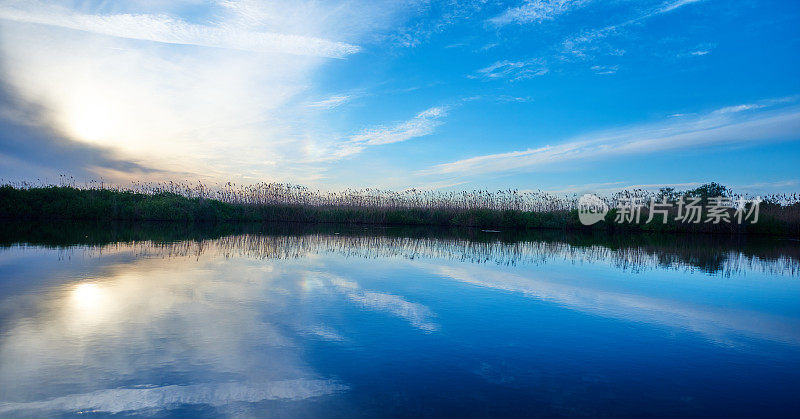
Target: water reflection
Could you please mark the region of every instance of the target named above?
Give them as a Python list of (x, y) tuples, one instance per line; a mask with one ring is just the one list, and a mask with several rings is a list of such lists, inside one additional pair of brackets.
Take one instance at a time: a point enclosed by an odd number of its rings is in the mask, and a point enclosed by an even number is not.
[[(19, 318), (4, 329), (0, 354), (2, 399), (12, 401), (0, 405), (0, 412), (14, 412), (34, 408), (115, 412), (169, 406), (178, 403), (202, 403), (217, 406), (237, 401), (246, 402), (275, 399), (295, 400), (344, 390), (346, 386), (335, 381), (319, 379), (296, 352), (297, 343), (284, 331), (287, 303), (281, 294), (288, 291), (268, 265), (255, 267), (247, 263), (228, 264), (220, 271), (220, 261), (210, 258), (180, 263), (174, 260), (135, 257), (132, 262), (118, 264), (99, 257), (77, 278), (62, 278), (64, 285), (38, 291), (33, 315)], [(192, 376), (190, 385), (158, 385), (164, 382), (184, 382), (181, 376)], [(39, 395), (51, 397), (66, 392), (70, 394), (43, 401), (31, 396)], [(135, 250), (117, 246), (114, 252), (135, 254)], [(147, 385), (147, 388), (123, 388), (131, 385)], [(258, 348), (259, 356), (254, 356), (253, 349)]]
[[(1, 230), (0, 273), (0, 415), (100, 413), (292, 415), (379, 414), (388, 406), (401, 413), (471, 411), (490, 393), (501, 399), (517, 393), (503, 409), (514, 409), (535, 402), (558, 414), (577, 416), (597, 408), (596, 389), (585, 386), (587, 372), (645, 354), (664, 362), (676, 353), (699, 356), (703, 364), (689, 371), (660, 370), (662, 381), (676, 383), (689, 374), (700, 380), (733, 360), (763, 367), (747, 382), (794, 379), (800, 352), (800, 291), (797, 248), (794, 242), (683, 243), (682, 239), (632, 238), (624, 246), (614, 238), (556, 235), (516, 237), (475, 232), (383, 231), (329, 227), (297, 231), (242, 226), (163, 232), (147, 241), (148, 227), (80, 235), (72, 232)], [(640, 393), (621, 372), (588, 374), (638, 404), (635, 413), (660, 413), (656, 405), (640, 401), (668, 395)], [(452, 395), (452, 401), (424, 402), (434, 394), (427, 384), (403, 385), (404, 377), (417, 375)], [(526, 351), (498, 359), (512, 344)], [(704, 404), (716, 408), (722, 401), (707, 395)], [(602, 334), (624, 336), (619, 342), (609, 343)], [(578, 365), (561, 357), (570, 354), (585, 361)], [(672, 414), (693, 407), (677, 403)], [(654, 345), (631, 346), (637, 339)], [(781, 391), (769, 389), (783, 403)], [(694, 398), (702, 392), (689, 386)]]
[(800, 276), (800, 241), (791, 239), (741, 238), (723, 236), (629, 235), (614, 236), (543, 231), (495, 234), (478, 231), (407, 228), (363, 228), (323, 225), (200, 225), (169, 224), (101, 225), (92, 224), (66, 225), (56, 223), (43, 225), (0, 225), (0, 247), (24, 243), (61, 249), (61, 257), (70, 258), (75, 248), (100, 255), (112, 253), (121, 245), (126, 249), (135, 248), (139, 252), (136, 256), (181, 257), (190, 255), (199, 256), (213, 246), (216, 255), (272, 259), (300, 258), (313, 254), (334, 252), (345, 257), (379, 258), (389, 257), (420, 258), (437, 258), (474, 263), (489, 263), (501, 265), (544, 264), (553, 260), (565, 260), (577, 263), (609, 263), (619, 269), (637, 271), (662, 268), (697, 271), (728, 276), (749, 271), (788, 276)]
[(432, 270), (448, 278), (465, 283), (493, 289), (515, 292), (540, 301), (548, 301), (575, 310), (613, 318), (664, 325), (680, 330), (689, 330), (699, 333), (716, 342), (729, 345), (736, 344), (739, 337), (768, 339), (800, 346), (800, 321), (790, 317), (776, 316), (756, 311), (687, 303), (676, 299), (657, 298), (647, 295), (613, 291), (597, 286), (577, 286), (550, 279), (545, 275), (534, 277), (490, 270), (458, 267), (431, 266)]

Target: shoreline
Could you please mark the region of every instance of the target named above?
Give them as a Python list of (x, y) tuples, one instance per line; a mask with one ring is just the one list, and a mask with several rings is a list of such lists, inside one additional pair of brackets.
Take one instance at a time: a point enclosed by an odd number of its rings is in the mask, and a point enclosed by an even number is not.
[(0, 188), (0, 220), (40, 222), (45, 221), (163, 222), (184, 223), (276, 223), (323, 224), (374, 227), (468, 228), (499, 231), (561, 230), (570, 232), (629, 233), (712, 234), (738, 236), (766, 236), (800, 238), (800, 206), (769, 206), (763, 209), (758, 222), (742, 224), (730, 223), (679, 223), (671, 220), (664, 224), (657, 218), (650, 223), (614, 223), (614, 209), (605, 215), (605, 220), (591, 226), (581, 225), (577, 210), (533, 211), (480, 208), (463, 209), (455, 208), (395, 208), (348, 205), (326, 206), (294, 204), (257, 204), (229, 203), (209, 198), (191, 198), (168, 192), (150, 194), (104, 189), (79, 189), (71, 187), (46, 187), (22, 189), (5, 186)]

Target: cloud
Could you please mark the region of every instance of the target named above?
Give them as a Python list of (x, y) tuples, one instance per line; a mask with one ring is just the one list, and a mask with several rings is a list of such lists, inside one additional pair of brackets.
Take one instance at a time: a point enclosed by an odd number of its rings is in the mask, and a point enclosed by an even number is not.
[(654, 11), (651, 15), (659, 14), (669, 12), (689, 4), (697, 3), (704, 0), (679, 0), (675, 1), (669, 2)]
[[(487, 0), (451, 1), (410, 0), (405, 2), (396, 2), (406, 4), (408, 8), (414, 10), (416, 18), (406, 24), (402, 25), (385, 38), (390, 44), (406, 48), (413, 48), (430, 39), (434, 35), (442, 32), (451, 27), (458, 22), (470, 19), (482, 9)], [(452, 47), (459, 46), (451, 43)]]
[(568, 38), (562, 42), (562, 52), (579, 57), (585, 57), (590, 50), (598, 49), (598, 47), (591, 45), (596, 41), (610, 36), (629, 26), (642, 22), (652, 17), (672, 11), (687, 5), (700, 2), (705, 0), (679, 0), (669, 2), (640, 14), (633, 18), (623, 22), (598, 29), (583, 32), (583, 33)]
[(604, 65), (596, 65), (591, 67), (591, 68), (596, 74), (605, 75), (614, 74), (619, 70), (619, 66), (617, 65), (606, 66)]
[(698, 117), (674, 119), (667, 122), (637, 126), (614, 131), (585, 135), (557, 145), (549, 145), (518, 151), (479, 156), (437, 165), (419, 174), (457, 174), (468, 175), (517, 171), (530, 171), (542, 166), (569, 161), (594, 160), (626, 155), (645, 154), (661, 151), (712, 145), (780, 140), (800, 140), (800, 108), (796, 107), (754, 113), (745, 111), (758, 109), (763, 106), (749, 105), (740, 105), (719, 109)]
[(36, 123), (44, 118), (44, 110), (21, 99), (11, 92), (9, 88), (0, 81), (0, 163), (0, 178), (6, 181), (21, 180), (29, 180), (37, 178), (53, 180), (63, 174), (69, 174), (80, 179), (93, 178), (98, 175), (121, 173), (136, 174), (143, 176), (157, 174), (162, 176), (179, 174), (119, 158), (111, 149), (83, 143), (69, 139), (43, 125)]
[(406, 141), (415, 138), (426, 136), (434, 133), (435, 129), (443, 123), (442, 118), (447, 115), (448, 107), (444, 106), (430, 108), (419, 113), (409, 120), (391, 126), (374, 128), (363, 131), (351, 137), (346, 141), (333, 144), (330, 149), (322, 150), (325, 154), (316, 158), (320, 160), (334, 160), (362, 152), (368, 146), (382, 145)]
[(499, 102), (504, 103), (512, 102), (521, 103), (526, 103), (534, 100), (529, 96), (522, 96), (504, 95), (500, 95), (495, 99)]
[(417, 184), (412, 188), (407, 188), (407, 190), (413, 189), (418, 190), (435, 190), (440, 189), (449, 188), (462, 185), (469, 182), (461, 180), (455, 180), (446, 179), (442, 180)]
[(424, 136), (432, 134), (437, 126), (442, 124), (441, 119), (447, 115), (448, 108), (444, 106), (433, 107), (419, 113), (411, 119), (391, 127), (372, 129), (361, 133), (352, 137), (352, 142), (368, 145), (381, 145), (405, 141), (410, 139)]
[(481, 77), (487, 79), (508, 79), (512, 81), (518, 81), (528, 79), (547, 74), (549, 70), (546, 66), (543, 60), (537, 59), (523, 61), (498, 61), (486, 67), (476, 71), (476, 75), (470, 77)]
[[(317, 96), (315, 83), (328, 57), (344, 57), (356, 49), (326, 39), (340, 39), (355, 43), (370, 39), (406, 18), (407, 7), (387, 1), (354, 1), (343, 6), (309, 0), (269, 3), (250, 0), (194, 3), (152, 2), (103, 2), (91, 10), (88, 2), (74, 3), (72, 8), (24, 2), (2, 2), (0, 9), (0, 77), (22, 102), (42, 110), (36, 129), (49, 133), (53, 151), (61, 145), (102, 151), (86, 154), (106, 161), (81, 168), (78, 159), (69, 172), (96, 178), (107, 174), (96, 167), (113, 164), (117, 169), (114, 181), (126, 184), (133, 176), (141, 180), (181, 180), (189, 178), (216, 181), (254, 182), (272, 180), (311, 184), (325, 174), (316, 157), (329, 147), (330, 139), (344, 136), (331, 130), (327, 114), (312, 109), (330, 109), (351, 99), (342, 94), (309, 104), (307, 98)], [(36, 173), (38, 167), (61, 166), (56, 156), (18, 152), (9, 149), (25, 144), (22, 136), (13, 143), (6, 141), (2, 167), (20, 173)], [(139, 167), (153, 170), (143, 174)]]
[(346, 95), (335, 95), (328, 98), (318, 101), (309, 103), (307, 106), (312, 108), (329, 109), (333, 109), (344, 104), (348, 102), (352, 99), (352, 96)]
[(759, 182), (750, 184), (738, 185), (733, 185), (732, 189), (738, 192), (761, 193), (784, 193), (788, 190), (798, 190), (798, 186), (800, 186), (800, 180), (796, 179), (788, 179), (786, 180), (781, 180), (769, 182)]
[(328, 162), (338, 160), (361, 153), (368, 147), (388, 144), (406, 141), (415, 138), (426, 136), (434, 133), (436, 128), (443, 123), (442, 119), (446, 116), (449, 108), (448, 106), (436, 106), (423, 111), (406, 121), (397, 123), (391, 126), (383, 126), (364, 130), (348, 138), (331, 140), (324, 144), (319, 144), (313, 149), (307, 150), (307, 162)]
[(767, 106), (766, 104), (760, 104), (744, 104), (724, 107), (716, 110), (715, 109), (714, 113), (719, 114), (723, 114), (736, 113), (751, 110), (763, 108)]
[(286, 34), (248, 31), (240, 28), (223, 25), (214, 26), (193, 24), (165, 15), (135, 14), (118, 14), (100, 15), (86, 14), (53, 5), (27, 1), (0, 6), (0, 19), (53, 26), (116, 37), (172, 44), (191, 45), (258, 52), (283, 53), (335, 58), (341, 58), (360, 51), (359, 46), (319, 38)]
[(501, 14), (488, 20), (493, 24), (499, 26), (515, 23), (519, 24), (534, 23), (538, 23), (547, 20), (551, 20), (574, 9), (580, 8), (592, 0), (526, 0), (524, 4), (508, 9)]
[(575, 184), (548, 189), (546, 192), (554, 194), (565, 194), (584, 193), (588, 191), (597, 194), (613, 194), (617, 192), (628, 190), (643, 190), (657, 191), (665, 187), (672, 187), (680, 190), (693, 189), (707, 182), (658, 183), (659, 184), (634, 184), (629, 182), (619, 181), (615, 182), (609, 182), (582, 184)]

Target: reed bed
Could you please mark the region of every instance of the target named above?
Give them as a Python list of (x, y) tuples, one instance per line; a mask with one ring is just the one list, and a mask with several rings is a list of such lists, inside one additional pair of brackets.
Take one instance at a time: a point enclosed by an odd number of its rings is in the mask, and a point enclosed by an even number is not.
[[(534, 191), (507, 190), (435, 191), (412, 189), (397, 191), (367, 188), (336, 191), (323, 191), (286, 183), (261, 183), (245, 186), (230, 183), (207, 185), (200, 182), (134, 182), (126, 186), (106, 183), (102, 180), (79, 183), (73, 177), (61, 176), (55, 184), (40, 180), (33, 182), (0, 182), (0, 218), (120, 219), (125, 220), (321, 222), (367, 224), (465, 226), (514, 229), (537, 228), (582, 229), (577, 214), (579, 194), (559, 195), (538, 190)], [(759, 225), (714, 224), (644, 223), (620, 225), (613, 223), (613, 210), (605, 221), (594, 227), (621, 230), (752, 233), (800, 236), (800, 193), (762, 196)], [(667, 188), (657, 191), (639, 189), (625, 190), (602, 198), (611, 209), (631, 200), (644, 203), (652, 200), (674, 202), (683, 194), (701, 197), (705, 202), (712, 196), (726, 196), (732, 200), (756, 198), (745, 194), (738, 194), (715, 182), (687, 191), (677, 191)], [(642, 220), (648, 219), (644, 209)]]

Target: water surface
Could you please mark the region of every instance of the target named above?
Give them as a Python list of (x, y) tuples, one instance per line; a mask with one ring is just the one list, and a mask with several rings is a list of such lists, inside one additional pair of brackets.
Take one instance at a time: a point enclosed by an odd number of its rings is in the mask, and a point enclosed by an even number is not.
[(614, 237), (547, 233), (520, 235), (487, 232), (293, 226), (201, 226), (163, 225), (108, 226), (51, 224), (3, 226), (0, 238), (0, 416), (78, 415), (247, 415), (289, 417), (422, 416), (565, 416), (788, 415), (800, 406), (800, 247), (797, 242), (681, 236)]

